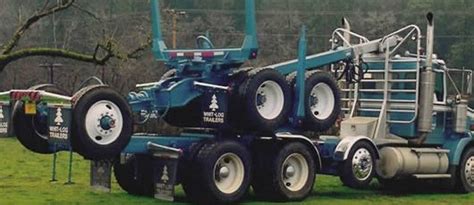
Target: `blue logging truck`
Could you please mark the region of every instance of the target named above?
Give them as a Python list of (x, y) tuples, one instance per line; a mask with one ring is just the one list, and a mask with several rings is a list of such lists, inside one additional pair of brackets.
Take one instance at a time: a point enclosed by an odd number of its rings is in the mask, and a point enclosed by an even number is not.
[[(109, 86), (100, 84), (85, 87), (72, 96), (67, 96), (54, 85), (38, 85), (26, 90), (16, 90), (0, 93), (3, 110), (12, 107), (12, 124), (19, 141), (27, 148), (34, 152), (47, 154), (70, 149), (87, 159), (97, 161), (113, 159), (115, 176), (120, 186), (130, 194), (154, 196), (162, 199), (173, 200), (174, 186), (181, 183), (187, 196), (194, 202), (206, 204), (239, 202), (251, 186), (258, 197), (273, 201), (302, 200), (312, 192), (316, 174), (338, 175), (345, 185), (354, 188), (365, 188), (375, 176), (386, 186), (394, 186), (399, 182), (412, 178), (442, 180), (455, 191), (470, 192), (474, 190), (474, 174), (473, 111), (467, 107), (467, 99), (471, 91), (472, 71), (450, 68), (433, 54), (433, 14), (428, 14), (425, 56), (421, 52), (422, 31), (415, 25), (410, 25), (374, 41), (351, 31), (348, 22), (334, 31), (331, 39), (332, 47), (326, 52), (307, 55), (306, 29), (301, 30), (297, 59), (257, 68), (241, 67), (245, 62), (257, 58), (258, 48), (254, 0), (246, 0), (246, 22), (245, 37), (240, 48), (215, 48), (208, 36), (197, 36), (196, 41), (197, 47), (190, 49), (168, 49), (163, 40), (160, 25), (160, 10), (158, 0), (151, 0), (153, 40), (153, 52), (157, 60), (164, 61), (170, 71), (156, 82), (140, 84), (125, 98)], [(180, 135), (162, 135), (155, 133), (134, 133), (133, 126), (149, 121), (152, 115), (158, 115), (169, 124), (184, 128)], [(316, 140), (303, 135), (307, 131), (323, 132), (333, 126), (342, 114), (345, 119), (340, 123), (340, 136), (321, 136)]]

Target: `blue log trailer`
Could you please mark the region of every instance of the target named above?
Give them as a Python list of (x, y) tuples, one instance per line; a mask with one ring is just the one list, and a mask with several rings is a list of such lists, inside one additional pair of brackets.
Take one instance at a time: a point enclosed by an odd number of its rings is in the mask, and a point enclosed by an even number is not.
[[(370, 40), (351, 31), (347, 21), (333, 33), (331, 50), (310, 56), (305, 53), (307, 45), (304, 27), (301, 32), (297, 59), (259, 68), (241, 68), (244, 63), (257, 57), (258, 49), (254, 0), (246, 0), (246, 24), (245, 37), (241, 48), (216, 49), (207, 35), (197, 37), (197, 49), (168, 49), (163, 40), (160, 25), (160, 10), (158, 0), (152, 0), (153, 52), (157, 60), (164, 61), (170, 72), (156, 82), (141, 84), (125, 98), (108, 86), (100, 84), (85, 87), (72, 96), (64, 95), (55, 85), (39, 85), (26, 90), (16, 90), (0, 93), (2, 108), (8, 108), (10, 100), (15, 100), (12, 113), (13, 126), (20, 143), (36, 153), (53, 153), (64, 150), (71, 150), (96, 163), (113, 158), (114, 173), (119, 185), (130, 194), (153, 196), (160, 199), (173, 200), (174, 186), (181, 183), (187, 196), (195, 202), (206, 204), (239, 202), (251, 186), (257, 196), (269, 200), (302, 200), (312, 192), (316, 174), (338, 175), (346, 186), (363, 189), (375, 177), (388, 186), (408, 178), (449, 180), (454, 189), (466, 192), (474, 191), (474, 150), (471, 132), (474, 117), (465, 100), (471, 89), (471, 71), (447, 68), (444, 61), (433, 57), (433, 15), (428, 15), (426, 55), (421, 55), (421, 31), (416, 25), (410, 25), (380, 39)], [(175, 136), (146, 133), (134, 133), (133, 127), (149, 120), (151, 115), (158, 115), (170, 124), (183, 128), (183, 133)], [(321, 136), (316, 140), (303, 135), (305, 131), (324, 131), (333, 126), (341, 115), (341, 110), (345, 117), (341, 124), (340, 136)], [(455, 86), (454, 92), (447, 87), (461, 81), (451, 73), (460, 73), (466, 86)], [(414, 53), (399, 54), (405, 49), (415, 49)], [(335, 75), (325, 72), (329, 68)]]

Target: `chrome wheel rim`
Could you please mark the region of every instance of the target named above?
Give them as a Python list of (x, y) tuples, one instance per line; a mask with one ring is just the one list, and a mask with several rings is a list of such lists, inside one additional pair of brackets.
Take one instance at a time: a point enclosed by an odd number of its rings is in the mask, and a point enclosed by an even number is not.
[(360, 148), (355, 152), (353, 157), (352, 160), (352, 171), (354, 175), (357, 180), (362, 181), (367, 180), (370, 176), (372, 172), (373, 166), (373, 160), (371, 155), (369, 151), (365, 148)]
[(465, 165), (464, 174), (465, 172), (464, 176), (466, 181), (469, 186), (474, 187), (474, 156), (472, 156), (468, 158)]

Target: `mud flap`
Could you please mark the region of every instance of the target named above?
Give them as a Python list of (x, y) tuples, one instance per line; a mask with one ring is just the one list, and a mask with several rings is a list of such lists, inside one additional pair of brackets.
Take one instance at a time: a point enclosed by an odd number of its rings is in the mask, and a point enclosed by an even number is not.
[(111, 177), (113, 161), (111, 158), (110, 160), (92, 161), (91, 160), (90, 171), (90, 184), (93, 189), (97, 191), (110, 192), (111, 190)]
[(181, 150), (169, 147), (163, 146), (149, 142), (147, 146), (149, 150), (153, 156), (153, 175), (155, 188), (154, 197), (158, 199), (169, 201), (174, 201), (176, 178), (177, 178), (178, 164), (179, 159), (182, 153)]
[(72, 117), (72, 109), (67, 106), (61, 106), (56, 106), (48, 107), (48, 120), (49, 134), (48, 141), (49, 143), (55, 151), (60, 150), (70, 150), (70, 138), (71, 134), (70, 132)]
[(204, 127), (208, 127), (219, 128), (224, 126), (227, 122), (228, 100), (228, 94), (226, 90), (216, 89), (206, 89), (204, 91), (203, 98), (201, 106), (202, 114), (202, 122)]
[(10, 129), (11, 129), (9, 125), (10, 125), (10, 119), (11, 121), (10, 114), (10, 105), (7, 103), (0, 103), (0, 137), (9, 137), (10, 132), (11, 133)]

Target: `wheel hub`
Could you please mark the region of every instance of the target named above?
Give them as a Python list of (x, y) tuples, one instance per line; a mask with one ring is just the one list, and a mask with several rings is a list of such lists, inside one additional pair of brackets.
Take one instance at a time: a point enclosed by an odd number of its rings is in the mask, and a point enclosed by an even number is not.
[(465, 168), (465, 178), (467, 183), (472, 187), (474, 187), (474, 156), (472, 156), (466, 161)]
[(308, 179), (309, 175), (309, 166), (305, 158), (301, 154), (297, 153), (293, 153), (286, 158), (283, 163), (283, 167), (281, 175), (281, 179), (283, 184), (285, 185), (288, 190), (293, 191), (298, 191), (302, 189), (306, 183)]
[(219, 176), (222, 180), (222, 178), (227, 178), (229, 176), (230, 172), (229, 168), (225, 166), (224, 166), (220, 168), (219, 171)]
[(354, 175), (357, 179), (362, 181), (368, 179), (372, 171), (373, 167), (372, 162), (372, 158), (369, 151), (364, 148), (360, 148), (362, 149), (357, 150), (354, 155), (352, 161), (352, 170)]
[(266, 98), (265, 93), (262, 92), (258, 94), (257, 97), (257, 105), (259, 108), (260, 110), (263, 106), (264, 108), (264, 106), (266, 102)]
[(284, 107), (285, 96), (282, 89), (278, 83), (274, 81), (269, 80), (262, 83), (258, 88), (255, 94), (255, 105), (259, 114), (264, 118), (270, 120), (274, 119), (280, 115)]
[(100, 125), (103, 130), (110, 130), (110, 129), (115, 127), (115, 119), (114, 119), (110, 116), (107, 115), (103, 117), (100, 120)]
[(289, 178), (294, 176), (295, 174), (295, 168), (293, 166), (289, 165), (289, 167), (288, 165), (285, 171), (285, 174), (286, 178)]

